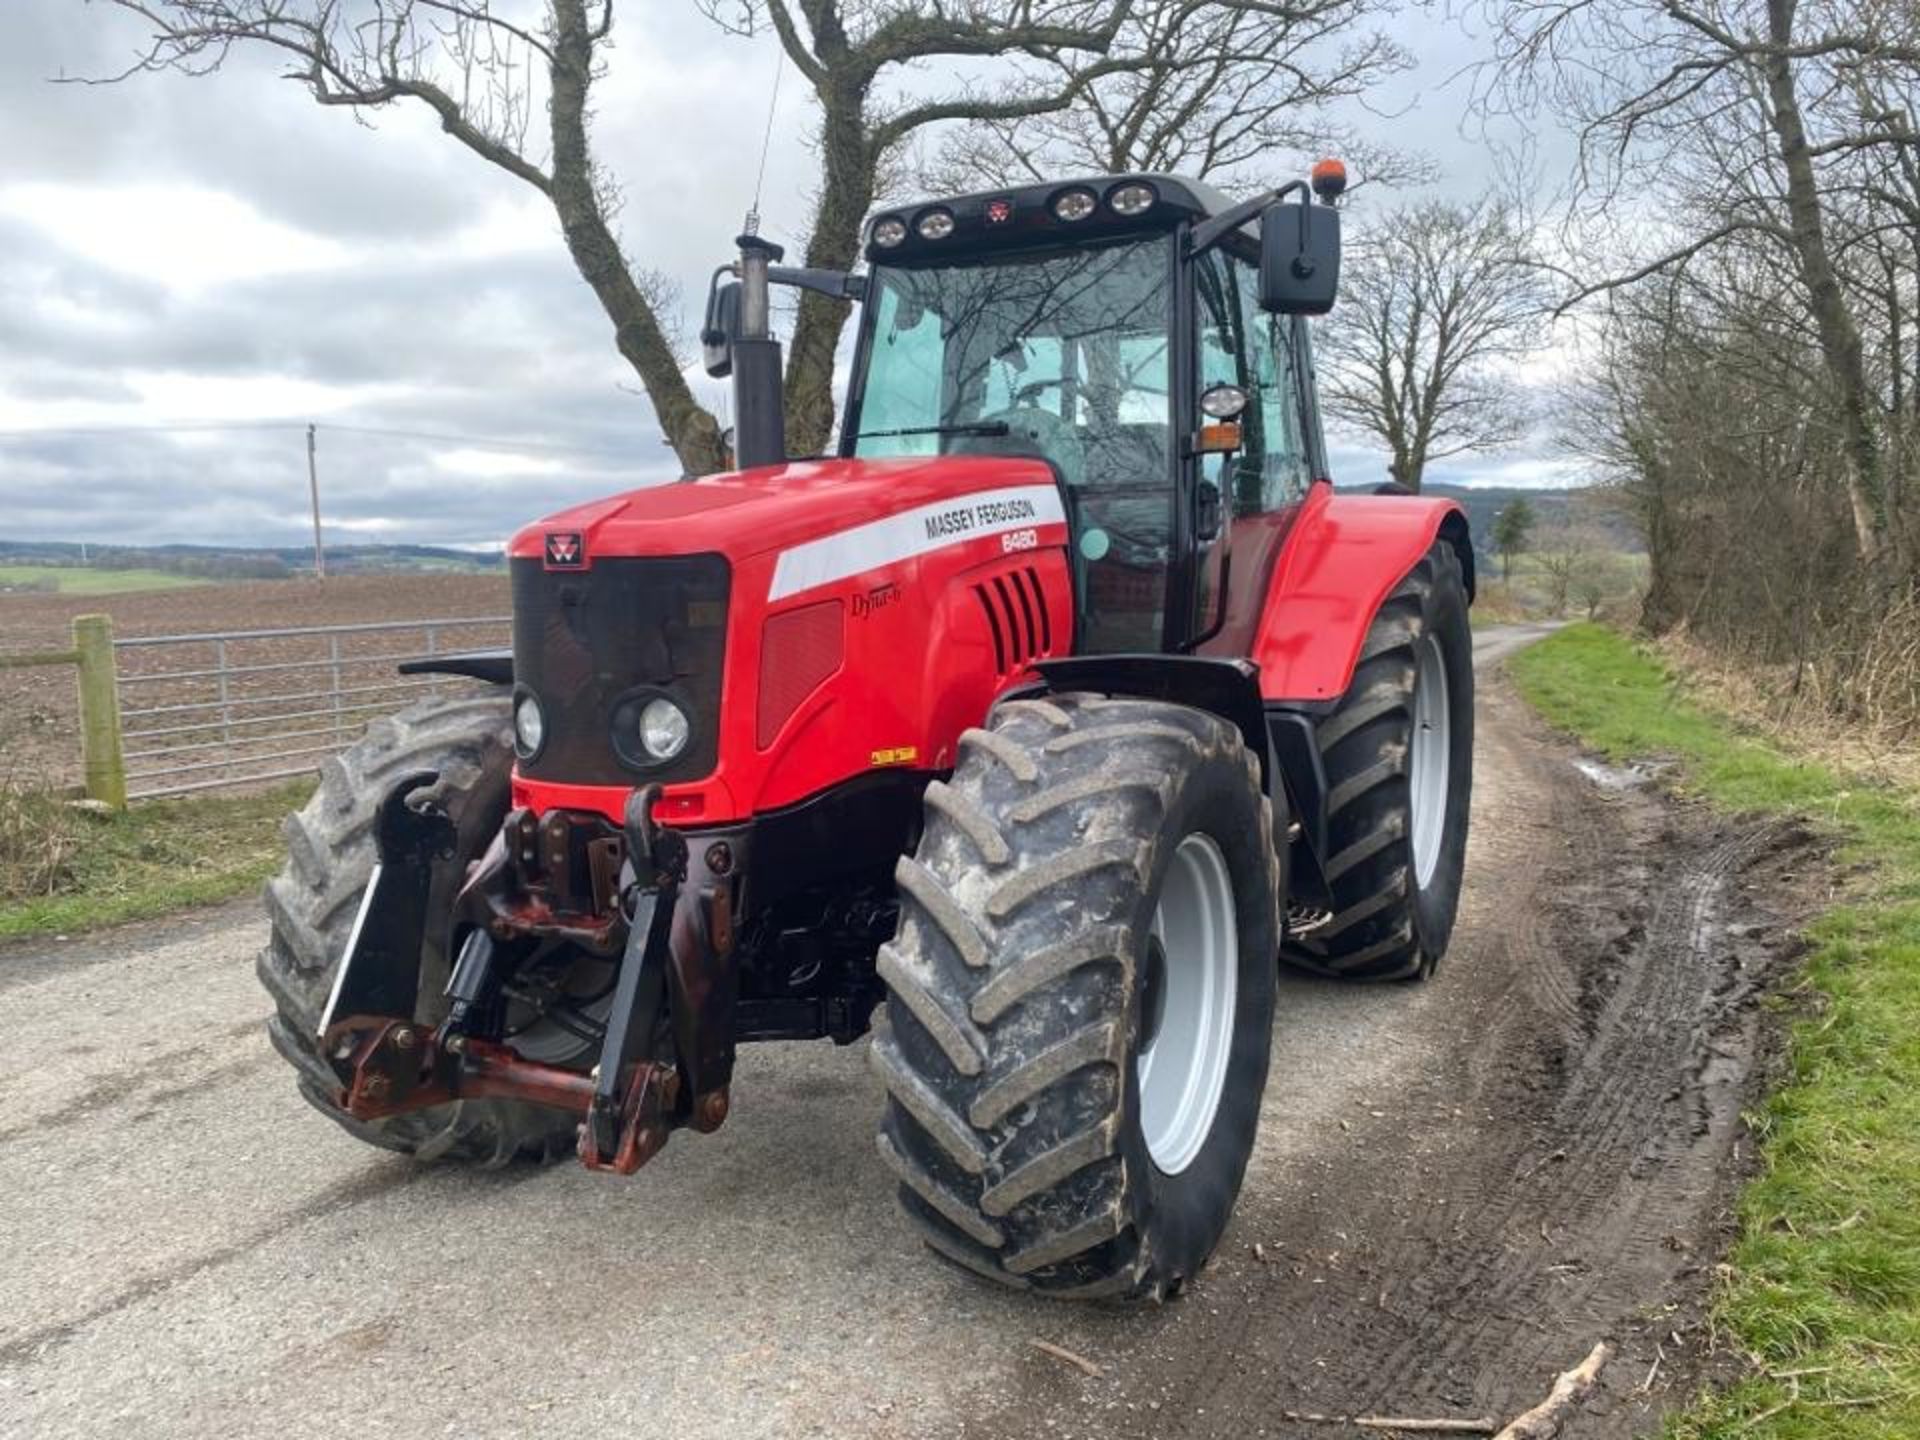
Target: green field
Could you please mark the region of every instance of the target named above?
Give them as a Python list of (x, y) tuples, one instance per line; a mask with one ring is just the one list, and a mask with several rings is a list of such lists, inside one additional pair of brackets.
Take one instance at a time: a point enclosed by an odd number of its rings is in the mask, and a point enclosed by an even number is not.
[(1790, 1069), (1780, 1089), (1747, 1117), (1764, 1167), (1739, 1202), (1739, 1234), (1720, 1281), (1713, 1318), (1717, 1344), (1746, 1358), (1747, 1379), (1696, 1399), (1666, 1427), (1669, 1440), (1908, 1440), (1920, 1435), (1920, 795), (1880, 787), (1783, 754), (1685, 699), (1685, 681), (1615, 631), (1577, 624), (1539, 643), (1510, 662), (1519, 689), (1549, 720), (1617, 761), (1660, 756), (1678, 762), (1682, 786), (1729, 811), (1801, 817), (1834, 840), (1844, 880), (1837, 904), (1806, 931), (1811, 950), (1799, 986), (1777, 1002), (1791, 1016)]
[(205, 584), (205, 580), (156, 570), (138, 569), (98, 569), (77, 567), (0, 564), (0, 587), (12, 585), (32, 585), (50, 579), (59, 593), (86, 596), (180, 588)]

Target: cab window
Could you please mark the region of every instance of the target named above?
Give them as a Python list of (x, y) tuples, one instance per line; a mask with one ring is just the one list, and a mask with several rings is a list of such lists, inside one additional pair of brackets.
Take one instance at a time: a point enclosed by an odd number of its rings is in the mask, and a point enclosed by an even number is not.
[(1243, 473), (1235, 496), (1245, 504), (1241, 513), (1263, 513), (1277, 510), (1303, 497), (1310, 481), (1301, 404), (1302, 395), (1292, 318), (1261, 312), (1258, 303), (1258, 265), (1235, 257), (1232, 263), (1243, 312), (1249, 316), (1249, 417), (1259, 431), (1257, 466)]
[(1221, 248), (1204, 256), (1195, 273), (1199, 304), (1198, 390), (1223, 382), (1246, 390), (1250, 403), (1241, 420), (1242, 448), (1231, 457), (1211, 455), (1202, 458), (1202, 477), (1219, 486), (1238, 517), (1273, 512), (1301, 498), (1309, 482), (1296, 347), (1289, 317), (1269, 315), (1258, 307), (1258, 265)]

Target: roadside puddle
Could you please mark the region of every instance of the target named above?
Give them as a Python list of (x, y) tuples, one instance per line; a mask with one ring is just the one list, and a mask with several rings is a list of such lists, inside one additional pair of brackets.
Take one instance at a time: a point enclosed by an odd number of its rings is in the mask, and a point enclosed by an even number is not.
[(1626, 791), (1640, 788), (1650, 783), (1671, 766), (1671, 761), (1639, 760), (1624, 766), (1616, 766), (1586, 757), (1573, 757), (1571, 764), (1591, 782), (1603, 789), (1613, 791)]

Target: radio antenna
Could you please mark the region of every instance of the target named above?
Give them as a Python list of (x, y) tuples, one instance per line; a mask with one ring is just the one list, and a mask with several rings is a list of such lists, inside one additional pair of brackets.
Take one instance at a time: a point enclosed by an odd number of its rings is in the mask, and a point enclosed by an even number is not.
[(776, 114), (779, 89), (784, 65), (784, 47), (776, 49), (776, 70), (770, 95), (769, 106), (753, 199), (744, 221), (743, 232), (748, 235), (758, 235), (760, 223), (760, 204), (773, 127)]

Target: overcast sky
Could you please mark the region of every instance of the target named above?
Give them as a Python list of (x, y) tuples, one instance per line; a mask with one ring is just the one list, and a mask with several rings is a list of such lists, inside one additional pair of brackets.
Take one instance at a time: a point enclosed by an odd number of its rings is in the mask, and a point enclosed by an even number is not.
[[(139, 76), (113, 87), (48, 83), (56, 76), (100, 76), (125, 65), (142, 33), (132, 16), (80, 0), (4, 0), (0, 50), (0, 538), (297, 545), (307, 536), (305, 422), (318, 423), (324, 522), (330, 539), (482, 545), (565, 503), (672, 476), (674, 463), (540, 197), (449, 141), (426, 116), (395, 107), (359, 125), (347, 111), (320, 109), (264, 57), (237, 54), (217, 77)], [(720, 35), (684, 0), (645, 0), (622, 8), (609, 73), (597, 90), (597, 147), (628, 192), (624, 239), (636, 261), (666, 270), (697, 300), (750, 200), (776, 58), (770, 45)], [(1369, 127), (1442, 163), (1442, 190), (1472, 193), (1488, 179), (1484, 147), (1463, 125), (1464, 85), (1444, 83), (1477, 49), (1455, 22), (1414, 10), (1396, 26), (1423, 64), (1378, 97)], [(789, 72), (781, 88), (763, 206), (765, 232), (797, 249), (807, 216), (809, 97)], [(1567, 469), (1537, 445), (1435, 467), (1429, 478), (1549, 484)], [(1381, 456), (1336, 436), (1335, 476), (1360, 481), (1383, 473)]]

